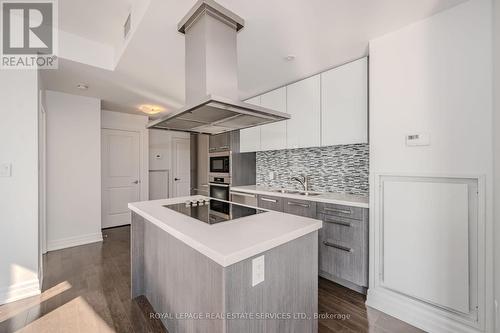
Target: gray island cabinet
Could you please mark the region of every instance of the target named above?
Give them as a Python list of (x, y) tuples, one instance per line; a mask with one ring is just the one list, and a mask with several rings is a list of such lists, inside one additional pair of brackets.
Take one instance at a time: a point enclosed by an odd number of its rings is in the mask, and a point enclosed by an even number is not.
[[(194, 197), (187, 197), (128, 204), (132, 212), (131, 243), (131, 292), (133, 298), (145, 295), (170, 333), (191, 332), (224, 333), (298, 332), (302, 333), (317, 332), (318, 290), (318, 231), (322, 226), (322, 222), (318, 220), (271, 211), (211, 225), (168, 209), (163, 206), (173, 202), (181, 202)], [(263, 281), (255, 280), (259, 264), (263, 264)]]

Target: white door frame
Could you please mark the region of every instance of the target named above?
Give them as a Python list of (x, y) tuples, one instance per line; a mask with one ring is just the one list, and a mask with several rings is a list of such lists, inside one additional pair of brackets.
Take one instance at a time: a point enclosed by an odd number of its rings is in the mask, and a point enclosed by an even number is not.
[(101, 126), (101, 130), (107, 129), (112, 130), (117, 130), (131, 132), (136, 132), (140, 134), (140, 185), (140, 201), (147, 201), (149, 198), (149, 134), (147, 128), (141, 129), (124, 126), (112, 125), (114, 126)]
[(46, 111), (42, 102), (42, 91), (40, 91), (39, 104), (40, 111), (39, 116), (39, 122), (40, 122), (38, 135), (39, 143), (39, 191), (39, 230), (40, 234), (39, 238), (41, 255), (47, 253), (47, 237), (46, 214), (46, 149)]

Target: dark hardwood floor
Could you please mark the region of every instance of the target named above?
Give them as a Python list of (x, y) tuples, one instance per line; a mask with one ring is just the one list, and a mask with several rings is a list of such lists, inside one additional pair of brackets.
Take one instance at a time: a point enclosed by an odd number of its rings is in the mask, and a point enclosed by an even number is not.
[[(102, 231), (105, 237), (103, 243), (97, 243), (50, 252), (44, 256), (44, 272), (43, 291), (41, 295), (0, 306), (0, 333), (17, 332), (93, 332), (167, 332), (159, 320), (149, 318), (153, 310), (148, 301), (143, 297), (130, 301), (130, 227), (122, 227)], [(319, 312), (336, 317), (319, 320), (319, 333), (342, 332), (422, 332), (415, 328), (373, 309), (368, 309), (364, 304), (364, 296), (324, 279), (319, 280)]]

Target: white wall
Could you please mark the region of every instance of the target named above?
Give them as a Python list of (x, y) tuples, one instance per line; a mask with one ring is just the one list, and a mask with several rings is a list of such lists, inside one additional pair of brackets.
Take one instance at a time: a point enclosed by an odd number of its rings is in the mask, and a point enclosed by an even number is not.
[(101, 133), (101, 121), (100, 100), (92, 98), (78, 96), (51, 91), (46, 91), (47, 131), (47, 247), (49, 251), (62, 248), (94, 242), (102, 240), (101, 229), (101, 167), (100, 163), (101, 149), (100, 143)]
[(495, 163), (495, 232), (496, 236), (495, 241), (496, 246), (495, 255), (495, 276), (496, 302), (497, 306), (496, 313), (496, 332), (500, 333), (500, 250), (500, 0), (494, 0), (494, 7), (493, 17), (494, 23), (494, 72), (494, 111), (495, 115), (494, 120), (494, 133), (495, 137), (494, 141)]
[(0, 177), (0, 304), (39, 293), (38, 266), (39, 255), (38, 250), (38, 123), (38, 80), (36, 71), (26, 70), (3, 70), (0, 77), (0, 163), (8, 163), (12, 165), (11, 177)]
[[(376, 219), (374, 215), (377, 190), (374, 185), (375, 173), (405, 174), (460, 175), (486, 175), (486, 217), (488, 237), (492, 235), (493, 192), (491, 185), (493, 181), (492, 159), (492, 43), (491, 0), (472, 0), (463, 4), (370, 42), (370, 173), (371, 177), (370, 192), (371, 223)], [(431, 146), (410, 148), (405, 146), (405, 135), (424, 132), (430, 133)], [(490, 252), (487, 263), (487, 307), (492, 305), (492, 265)], [(488, 313), (488, 326), (492, 323), (492, 315)], [(488, 238), (487, 244), (491, 246), (492, 239)]]
[(121, 129), (135, 130), (139, 131), (141, 130), (145, 130), (147, 124), (149, 120), (147, 116), (130, 114), (106, 110), (102, 110), (101, 115), (101, 127), (111, 129)]

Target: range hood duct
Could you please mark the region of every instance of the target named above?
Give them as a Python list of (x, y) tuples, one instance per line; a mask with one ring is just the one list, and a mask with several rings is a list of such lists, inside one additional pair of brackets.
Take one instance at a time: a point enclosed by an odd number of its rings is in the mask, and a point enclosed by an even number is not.
[(288, 114), (239, 101), (238, 96), (237, 63), (237, 32), (244, 27), (244, 20), (240, 17), (212, 0), (199, 0), (178, 25), (178, 31), (185, 34), (185, 62), (186, 104), (183, 108), (149, 123), (147, 128), (153, 128), (211, 134), (216, 134), (284, 120), (291, 118)]

